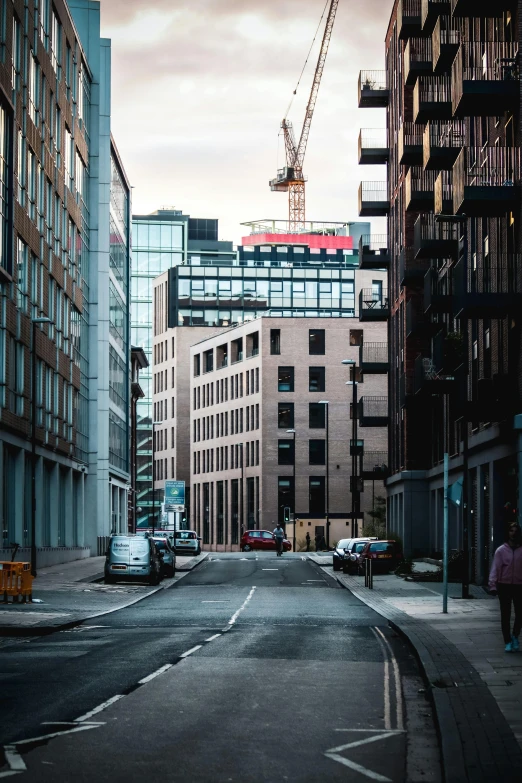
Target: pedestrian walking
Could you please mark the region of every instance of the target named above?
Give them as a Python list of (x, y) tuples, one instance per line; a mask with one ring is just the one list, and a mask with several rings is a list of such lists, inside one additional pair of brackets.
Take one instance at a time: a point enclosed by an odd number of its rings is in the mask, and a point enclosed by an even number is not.
[(306, 537), (306, 551), (308, 552), (310, 551), (310, 547), (311, 539), (309, 532), (307, 530)]
[(280, 556), (283, 554), (283, 544), (285, 536), (285, 532), (283, 528), (279, 522), (277, 526), (274, 530), (273, 533), (276, 545), (277, 555)]
[[(490, 594), (498, 594), (501, 614), (501, 626), (505, 644), (505, 652), (514, 652), (520, 650), (519, 637), (522, 626), (522, 535), (520, 526), (516, 523), (511, 523), (507, 529), (506, 542), (496, 550), (489, 578)], [(513, 603), (515, 615), (513, 628), (511, 632), (511, 607)]]

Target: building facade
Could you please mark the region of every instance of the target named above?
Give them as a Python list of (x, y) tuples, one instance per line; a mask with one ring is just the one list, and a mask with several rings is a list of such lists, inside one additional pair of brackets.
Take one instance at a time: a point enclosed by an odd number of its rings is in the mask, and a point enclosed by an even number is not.
[[(21, 556), (28, 559), (32, 538), (32, 489), (33, 475), (36, 499), (35, 529), (38, 564), (43, 565), (95, 554), (116, 522), (126, 527), (128, 470), (128, 342), (125, 335), (128, 313), (127, 299), (121, 296), (117, 320), (123, 336), (116, 348), (123, 372), (112, 378), (111, 322), (116, 313), (109, 300), (112, 261), (115, 257), (127, 284), (130, 265), (129, 219), (129, 186), (110, 133), (110, 42), (100, 38), (99, 4), (85, 0), (26, 2), (2, 3), (3, 59), (0, 63), (0, 100), (3, 183), (1, 249), (0, 384), (0, 502), (4, 551), (13, 540), (22, 546)], [(113, 410), (125, 432), (117, 435), (111, 429)], [(111, 230), (113, 216), (119, 235)], [(113, 480), (122, 492), (114, 493)]]
[[(353, 387), (345, 385), (351, 376), (343, 361), (351, 360), (357, 368), (358, 406), (362, 416), (357, 434), (359, 449), (357, 474), (374, 480), (364, 484), (360, 516), (363, 526), (365, 513), (375, 505), (375, 497), (384, 493), (382, 480), (387, 462), (387, 411), (385, 366), (377, 373), (362, 373), (360, 361), (365, 359), (364, 349), (379, 343), (386, 364), (386, 322), (360, 323), (359, 319), (330, 318), (272, 317), (268, 314), (210, 337), (191, 347), (190, 446), (191, 524), (203, 538), (204, 545), (217, 551), (238, 549), (242, 529), (272, 529), (285, 518), (285, 507), (296, 518), (295, 535), (297, 548), (304, 548), (305, 533), (324, 535), (331, 542), (355, 534), (355, 524), (351, 517), (352, 437)], [(287, 537), (294, 539), (294, 524), (286, 525)]]
[(394, 3), (386, 37), (386, 71), (361, 73), (358, 105), (386, 109), (388, 136), (378, 142), (362, 131), (359, 155), (363, 162), (388, 163), (387, 182), (376, 188), (362, 182), (360, 194), (361, 215), (389, 214), (388, 244), (390, 308), (389, 355), (398, 359), (390, 365), (390, 463), (392, 475), (388, 482), (388, 524), (402, 534), (407, 550), (413, 553), (438, 553), (442, 548), (443, 483), (442, 466), (444, 452), (450, 455), (450, 482), (464, 481), (460, 507), (450, 503), (450, 546), (470, 553), (470, 576), (480, 583), (486, 578), (494, 549), (502, 539), (506, 514), (520, 506), (518, 490), (519, 415), (521, 410), (520, 365), (520, 205), (520, 2), (494, 3), (453, 0), (445, 4), (406, 0)]

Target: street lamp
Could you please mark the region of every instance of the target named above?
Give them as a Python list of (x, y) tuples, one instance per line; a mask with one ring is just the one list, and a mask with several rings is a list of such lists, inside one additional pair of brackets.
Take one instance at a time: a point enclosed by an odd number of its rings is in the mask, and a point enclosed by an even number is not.
[(286, 432), (288, 434), (293, 434), (294, 455), (293, 462), (293, 487), (294, 491), (293, 510), (294, 521), (293, 530), (293, 551), (295, 554), (296, 548), (296, 449), (295, 445), (296, 435), (296, 429), (287, 429)]
[(155, 427), (160, 425), (163, 423), (160, 421), (153, 421), (152, 424), (152, 534), (154, 537), (155, 527), (155, 516), (156, 512), (155, 505)]
[(329, 499), (329, 401), (325, 400), (320, 400), (319, 403), (325, 406), (325, 431), (326, 435), (325, 448), (326, 484), (326, 541), (327, 549), (329, 549), (330, 543)]
[(358, 537), (358, 522), (360, 511), (360, 495), (358, 483), (358, 456), (357, 429), (358, 401), (357, 396), (356, 365), (355, 359), (344, 359), (341, 364), (352, 367), (353, 379), (345, 384), (353, 386), (352, 414), (352, 445), (350, 450), (352, 458), (351, 505), (352, 531), (354, 537)]
[(32, 403), (31, 432), (32, 479), (31, 494), (31, 572), (33, 577), (37, 577), (36, 525), (36, 427), (37, 402), (36, 385), (36, 371), (37, 367), (36, 348), (36, 327), (41, 324), (50, 323), (51, 319), (47, 317), (31, 318), (32, 334), (32, 372), (31, 381)]

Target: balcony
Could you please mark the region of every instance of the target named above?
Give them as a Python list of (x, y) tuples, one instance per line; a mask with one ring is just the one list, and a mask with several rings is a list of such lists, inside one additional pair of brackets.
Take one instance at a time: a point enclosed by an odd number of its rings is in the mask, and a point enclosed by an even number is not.
[(465, 126), (463, 120), (454, 120), (449, 122), (430, 121), (425, 127), (423, 135), (423, 165), (426, 170), (451, 170), (464, 144), (465, 136)]
[(449, 272), (449, 268), (446, 266), (441, 269), (430, 268), (427, 272), (424, 278), (424, 311), (431, 314), (438, 313), (452, 313), (452, 278)]
[(461, 40), (460, 30), (452, 29), (450, 20), (446, 17), (442, 17), (437, 20), (432, 37), (432, 51), (433, 73), (437, 75), (450, 74), (452, 65), (459, 48)]
[(386, 164), (389, 160), (389, 148), (387, 138), (387, 133), (385, 129), (361, 129), (359, 136), (358, 146), (359, 154), (359, 164), (367, 165), (380, 164)]
[(404, 53), (404, 78), (407, 85), (414, 86), (419, 76), (427, 75), (431, 75), (433, 71), (432, 62), (432, 42), (430, 38), (411, 38), (406, 45)]
[(420, 215), (417, 219), (414, 226), (414, 249), (416, 259), (456, 259), (459, 247), (459, 228), (455, 223), (438, 222), (433, 215), (427, 215)]
[(399, 378), (399, 403), (400, 407), (407, 407), (411, 401), (413, 396), (413, 375), (408, 371), (407, 373), (402, 373)]
[(415, 359), (414, 380), (414, 394), (425, 394), (430, 396), (440, 394), (447, 394), (451, 392), (455, 386), (455, 380), (454, 376), (445, 375), (438, 371), (432, 358), (426, 358), (420, 356)]
[(429, 261), (424, 258), (415, 258), (414, 248), (410, 247), (403, 249), (399, 255), (398, 264), (399, 280), (400, 286), (406, 286), (421, 282), (429, 267)]
[(359, 268), (367, 270), (378, 270), (388, 269), (390, 264), (390, 254), (387, 246), (388, 240), (387, 235), (362, 235), (359, 242)]
[(445, 214), (453, 214), (453, 184), (451, 172), (445, 171), (441, 171), (437, 177), (435, 184), (434, 199), (434, 211), (436, 215)]
[(464, 214), (476, 217), (500, 217), (516, 208), (520, 190), (520, 150), (506, 147), (494, 147), (474, 148), (464, 147), (457, 159), (453, 171), (453, 198), (454, 214)]
[(359, 365), (363, 374), (386, 374), (389, 368), (388, 347), (388, 343), (364, 343), (360, 346), (359, 353)]
[(417, 301), (410, 297), (406, 304), (406, 337), (422, 340), (428, 339), (433, 333), (435, 328), (438, 329), (439, 325), (432, 322), (429, 315), (425, 314), (423, 306)]
[(454, 17), (488, 18), (497, 17), (501, 17), (505, 11), (513, 10), (517, 4), (517, 0), (450, 0), (451, 8), (451, 12)]
[(368, 289), (361, 289), (359, 297), (359, 320), (368, 322), (383, 321), (387, 320), (390, 312), (388, 298), (388, 290)]
[(454, 117), (488, 117), (501, 115), (505, 112), (513, 110), (520, 101), (520, 89), (518, 59), (518, 45), (513, 43), (499, 42), (491, 43), (474, 42), (461, 44), (452, 66), (452, 105)]
[(389, 101), (389, 92), (386, 83), (386, 71), (370, 71), (366, 70), (360, 72), (358, 83), (358, 104), (359, 108), (387, 108)]
[(451, 79), (447, 76), (433, 76), (431, 77), (420, 77), (415, 85), (413, 99), (413, 109), (414, 119), (416, 123), (424, 124), (432, 120), (451, 120), (452, 114)]
[(477, 319), (502, 318), (512, 313), (520, 312), (522, 305), (522, 254), (505, 254), (497, 256), (473, 254), (466, 264), (463, 258), (455, 266), (453, 272), (453, 289), (455, 300), (455, 316), (461, 318)]
[(420, 167), (411, 167), (408, 172), (405, 179), (405, 209), (410, 212), (429, 211), (433, 211), (434, 207), (434, 192), (436, 177), (437, 175), (435, 171), (425, 171)]
[(401, 125), (398, 135), (398, 160), (400, 165), (417, 166), (421, 166), (423, 161), (423, 143), (422, 128), (418, 125), (412, 122), (406, 122)]
[(399, 37), (404, 40), (421, 35), (421, 0), (399, 0), (397, 12), (397, 26)]
[(449, 14), (450, 10), (450, 0), (421, 0), (421, 23), (423, 35), (430, 35), (433, 31), (435, 25), (441, 15)]
[(388, 424), (388, 398), (384, 396), (374, 397), (368, 397), (366, 396), (361, 398), (359, 405), (360, 425), (363, 427), (386, 427)]
[(379, 451), (377, 452), (366, 452), (363, 454), (362, 467), (362, 478), (369, 480), (383, 480), (389, 477), (390, 473), (388, 465), (388, 452)]
[(361, 183), (359, 189), (359, 215), (362, 217), (377, 217), (388, 216), (390, 209), (390, 204), (386, 182), (367, 181)]

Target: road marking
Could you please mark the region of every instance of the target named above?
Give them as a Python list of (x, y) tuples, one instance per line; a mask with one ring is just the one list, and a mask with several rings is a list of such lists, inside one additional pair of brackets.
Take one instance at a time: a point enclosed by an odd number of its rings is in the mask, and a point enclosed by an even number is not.
[(166, 664), (154, 672), (137, 682), (140, 686), (152, 680), (169, 669), (172, 668), (172, 664)]
[(0, 779), (3, 778), (10, 776), (11, 776), (22, 773), (21, 772), (21, 771), (10, 770), (8, 771), (0, 772)]
[(185, 658), (189, 656), (193, 653), (200, 649), (201, 649), (202, 645), (197, 645), (184, 653), (180, 655), (180, 658)]
[(264, 568), (261, 570), (266, 571), (277, 571), (280, 569), (276, 568)]
[(112, 697), (92, 710), (86, 713), (80, 717), (76, 719), (75, 723), (81, 723), (87, 721), (92, 717), (97, 714), (101, 712), (110, 706), (117, 701), (123, 698), (123, 694), (119, 694)]
[(231, 601), (229, 600), (204, 600), (206, 601), (201, 601), (201, 603), (227, 603)]
[(76, 733), (100, 727), (100, 726), (105, 724), (95, 723), (91, 724), (89, 723), (85, 723), (75, 727), (67, 731), (55, 732), (37, 737), (19, 741), (11, 744), (18, 746), (28, 744), (37, 743), (59, 737), (65, 736), (69, 734)]
[(391, 712), (390, 689), (389, 662), (387, 650), (381, 638), (377, 633), (377, 629), (372, 627), (371, 629), (380, 645), (383, 657), (384, 673), (384, 723), (385, 729), (390, 730), (391, 728)]
[(241, 606), (234, 614), (228, 623), (229, 626), (233, 626), (237, 620), (239, 616), (244, 610), (251, 599), (256, 589), (256, 586), (253, 586), (250, 591), (247, 597)]
[(327, 580), (321, 579), (310, 579), (306, 581), (309, 582), (324, 582)]
[(205, 640), (205, 642), (210, 642), (218, 638), (223, 634), (220, 633), (218, 633)]
[(397, 728), (402, 729), (404, 728), (403, 706), (402, 697), (402, 688), (399, 667), (397, 660), (393, 652), (393, 650), (386, 637), (379, 628), (375, 628), (376, 631), (381, 637), (388, 650), (389, 656), (392, 662), (395, 684), (396, 708), (397, 724)]
[(377, 736), (375, 735), (365, 739), (357, 741), (333, 748), (325, 752), (325, 756), (373, 780), (379, 781), (382, 783), (392, 783), (391, 779), (364, 767), (338, 754), (344, 751), (366, 745), (386, 739), (393, 736), (396, 736), (398, 732), (393, 730), (381, 734)]
[(15, 745), (4, 745), (4, 751), (5, 759), (7, 762), (11, 771), (19, 772), (26, 771), (26, 766), (23, 760), (17, 750)]
[(392, 729), (388, 730), (384, 729), (377, 729), (355, 728), (338, 728), (333, 731), (342, 732), (350, 732), (373, 733), (378, 733), (382, 734), (385, 733), (390, 734), (392, 733), (397, 734), (404, 733), (404, 729)]

